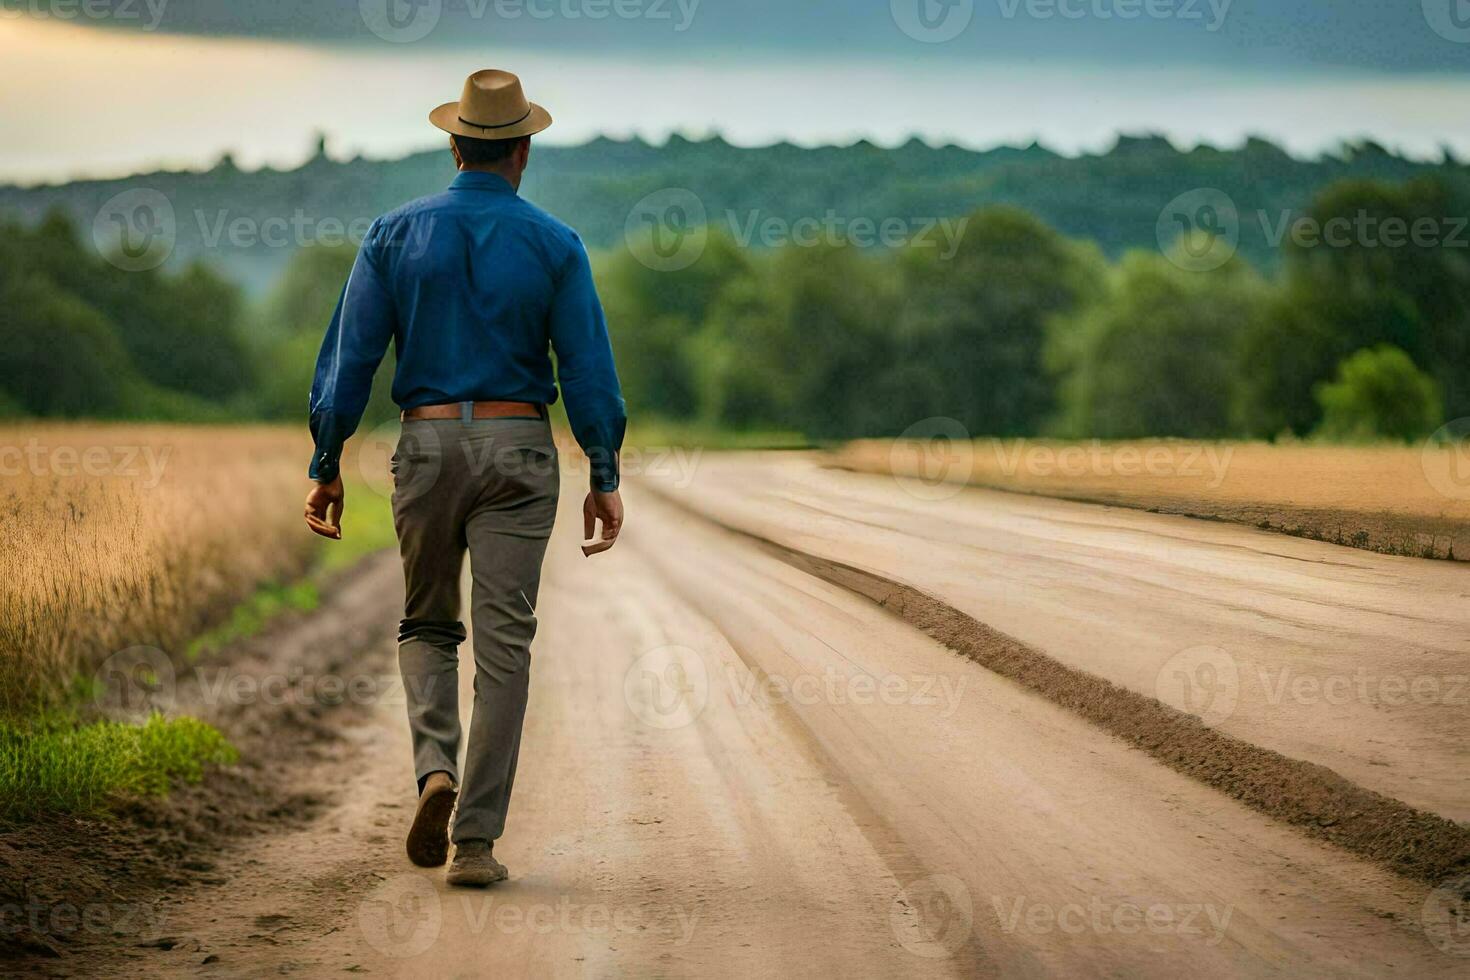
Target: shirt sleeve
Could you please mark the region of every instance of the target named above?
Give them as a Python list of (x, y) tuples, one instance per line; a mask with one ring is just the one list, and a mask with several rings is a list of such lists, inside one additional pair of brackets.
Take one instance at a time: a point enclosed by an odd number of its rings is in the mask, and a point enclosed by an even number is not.
[(396, 320), (392, 296), (381, 274), (375, 247), (379, 225), (376, 221), (365, 237), (329, 325), (317, 361), (310, 399), (310, 429), (316, 444), (308, 475), (319, 482), (329, 482), (338, 475), (343, 446), (358, 426), (369, 399), (373, 377), (394, 334)]
[(581, 240), (576, 240), (559, 276), (550, 312), (550, 337), (557, 359), (558, 377), (572, 433), (590, 461), (592, 488), (609, 493), (619, 487), (619, 454), (626, 427), (626, 411), (616, 371), (606, 319), (594, 285), (590, 264)]

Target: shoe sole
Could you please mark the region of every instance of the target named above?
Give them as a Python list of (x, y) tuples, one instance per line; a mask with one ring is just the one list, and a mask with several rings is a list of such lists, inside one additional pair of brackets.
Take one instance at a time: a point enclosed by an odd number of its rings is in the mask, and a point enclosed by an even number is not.
[(452, 788), (442, 788), (421, 799), (406, 841), (406, 850), (411, 863), (421, 867), (439, 867), (446, 863), (449, 849), (448, 828), (458, 793)]
[(508, 873), (502, 865), (497, 871), (485, 876), (475, 873), (463, 873), (457, 874), (452, 871), (446, 875), (446, 881), (451, 885), (462, 887), (485, 887), (508, 879)]

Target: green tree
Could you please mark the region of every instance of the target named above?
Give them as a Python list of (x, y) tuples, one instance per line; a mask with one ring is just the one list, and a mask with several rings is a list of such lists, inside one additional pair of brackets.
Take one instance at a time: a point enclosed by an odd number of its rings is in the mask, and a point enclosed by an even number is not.
[(254, 379), (254, 362), (242, 339), (243, 301), (238, 289), (198, 262), (174, 276), (157, 270), (125, 271), (110, 264), (81, 243), (69, 219), (53, 211), (32, 231), (12, 226), (6, 228), (5, 260), (47, 278), (62, 293), (73, 296), (105, 316), (112, 324), (133, 369), (151, 384), (218, 404), (248, 390)]
[(1361, 442), (1389, 439), (1408, 442), (1427, 436), (1440, 426), (1444, 419), (1443, 401), (1438, 383), (1418, 369), (1404, 350), (1386, 344), (1354, 353), (1340, 364), (1335, 381), (1319, 384), (1314, 391), (1322, 410), (1322, 422), (1317, 431), (1317, 435), (1331, 440)]
[(740, 430), (792, 427), (792, 398), (789, 367), (771, 354), (785, 347), (783, 336), (787, 328), (772, 256), (752, 256), (751, 273), (728, 284), (710, 309), (708, 321), (689, 341), (684, 354), (697, 394), (699, 420), (705, 425)]
[(904, 376), (903, 392), (893, 392), (900, 400), (914, 402), (913, 394), (922, 394), (908, 421), (939, 415), (956, 418), (974, 434), (1017, 435), (1034, 434), (1054, 409), (1054, 388), (1041, 359), (1048, 322), (1054, 317), (1075, 311), (1082, 302), (1102, 291), (1103, 262), (1093, 249), (1068, 241), (1029, 214), (1008, 206), (977, 211), (960, 226), (964, 231), (952, 245), (912, 245), (900, 255), (902, 306), (898, 319), (881, 327), (893, 334), (894, 362), (881, 366), (880, 375)]
[(129, 385), (137, 381), (111, 321), (76, 296), (67, 295), (42, 275), (24, 273), (0, 278), (0, 336), (5, 337), (5, 354), (0, 360), (0, 387), (25, 412), (43, 416), (115, 416), (126, 410)]
[(813, 247), (784, 247), (775, 258), (773, 277), (781, 286), (776, 298), (778, 330), (769, 343), (750, 352), (755, 366), (788, 392), (790, 417), (781, 428), (795, 428), (815, 438), (839, 438), (888, 434), (908, 424), (887, 400), (880, 386), (893, 361), (892, 327), (898, 312), (898, 295), (890, 264), (851, 245), (821, 245)]
[(1056, 321), (1048, 345), (1048, 362), (1060, 377), (1061, 404), (1055, 427), (1059, 434), (1074, 437), (1125, 438), (1160, 436), (1222, 437), (1230, 433), (1229, 408), (1237, 373), (1238, 333), (1259, 316), (1267, 294), (1263, 283), (1241, 259), (1206, 274), (1182, 270), (1159, 254), (1137, 252), (1128, 254), (1111, 274), (1105, 295), (1076, 314)]
[(1304, 435), (1319, 423), (1321, 407), (1313, 395), (1316, 385), (1330, 379), (1341, 361), (1355, 351), (1385, 343), (1400, 348), (1440, 384), (1450, 415), (1470, 415), (1470, 264), (1463, 221), (1470, 212), (1470, 197), (1463, 178), (1426, 176), (1401, 185), (1359, 180), (1339, 182), (1320, 192), (1295, 226), (1305, 234), (1291, 234), (1284, 240), (1285, 276), (1282, 291), (1267, 315), (1255, 323), (1242, 341), (1243, 375), (1236, 419), (1247, 434), (1271, 437), (1286, 429)]
[(750, 274), (750, 257), (720, 230), (706, 229), (703, 251), (689, 267), (670, 270), (650, 267), (638, 257), (650, 254), (645, 247), (624, 248), (599, 256), (594, 268), (630, 410), (670, 419), (691, 419), (700, 410), (700, 395), (689, 358), (695, 354), (691, 341), (704, 325), (722, 290)]

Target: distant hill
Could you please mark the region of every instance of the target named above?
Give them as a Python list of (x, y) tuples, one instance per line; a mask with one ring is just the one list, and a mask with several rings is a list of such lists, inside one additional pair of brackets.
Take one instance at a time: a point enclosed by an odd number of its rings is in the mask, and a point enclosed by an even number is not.
[[(1093, 239), (1112, 257), (1131, 247), (1157, 249), (1159, 215), (1168, 202), (1195, 188), (1218, 188), (1231, 196), (1241, 213), (1241, 251), (1259, 265), (1274, 265), (1275, 253), (1257, 213), (1264, 210), (1269, 225), (1304, 207), (1319, 188), (1340, 178), (1357, 177), (1399, 181), (1430, 172), (1470, 178), (1470, 169), (1453, 160), (1431, 163), (1403, 159), (1370, 142), (1318, 160), (1299, 160), (1262, 139), (1228, 151), (1206, 147), (1181, 152), (1160, 136), (1122, 137), (1108, 153), (1067, 158), (1039, 146), (978, 151), (952, 146), (932, 147), (916, 139), (891, 150), (863, 142), (844, 147), (803, 148), (787, 144), (741, 149), (717, 137), (699, 142), (675, 137), (662, 146), (600, 138), (576, 147), (537, 146), (522, 194), (575, 225), (594, 249), (619, 245), (630, 212), (644, 196), (665, 188), (684, 188), (699, 196), (711, 224), (744, 228), (754, 219), (822, 218), (832, 211), (841, 221), (955, 217), (996, 202), (1019, 205), (1068, 235)], [(241, 171), (227, 158), (206, 172), (155, 172), (126, 178), (27, 188), (0, 185), (0, 214), (16, 213), (28, 224), (56, 206), (71, 214), (86, 239), (103, 204), (125, 191), (150, 190), (162, 194), (173, 208), (177, 232), (170, 267), (201, 258), (257, 295), (270, 288), (301, 243), (331, 239), (406, 200), (436, 191), (453, 179), (449, 154), (442, 148), (392, 160), (333, 161), (320, 152), (298, 169)]]

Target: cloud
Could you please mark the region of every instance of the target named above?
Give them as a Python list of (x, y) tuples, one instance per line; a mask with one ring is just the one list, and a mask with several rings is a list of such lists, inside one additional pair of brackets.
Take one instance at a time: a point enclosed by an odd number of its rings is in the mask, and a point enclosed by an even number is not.
[[(1086, 64), (1202, 64), (1242, 68), (1347, 67), (1402, 72), (1444, 71), (1470, 73), (1470, 43), (1457, 43), (1432, 27), (1433, 7), (1464, 0), (1357, 0), (1335, 3), (1318, 0), (888, 0), (739, 0), (354, 0), (192, 0), (166, 3), (157, 29), (178, 34), (275, 39), (320, 44), (393, 45), (410, 37), (413, 45), (601, 53), (683, 55), (698, 51), (790, 53), (793, 57), (840, 53), (954, 59), (1024, 58)], [(949, 18), (958, 30), (942, 32), (943, 43), (923, 43), (900, 26), (921, 14), (930, 18), (959, 7), (966, 16)], [(386, 40), (368, 25), (389, 4), (397, 20), (419, 18), (426, 28)], [(78, 20), (94, 27), (139, 31), (147, 19), (115, 17)], [(56, 6), (56, 2), (1, 0), (8, 13)], [(143, 7), (147, 0), (88, 0), (118, 12)]]

